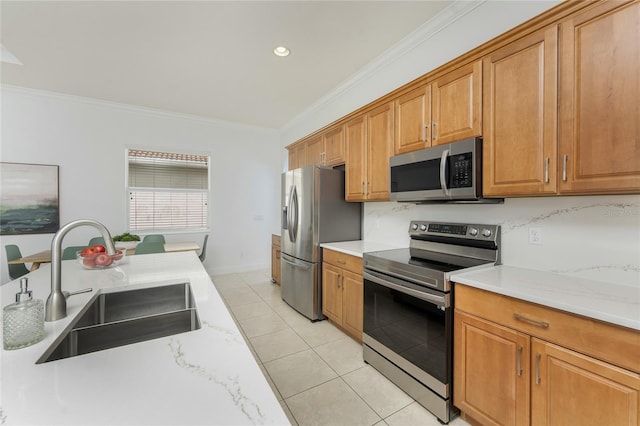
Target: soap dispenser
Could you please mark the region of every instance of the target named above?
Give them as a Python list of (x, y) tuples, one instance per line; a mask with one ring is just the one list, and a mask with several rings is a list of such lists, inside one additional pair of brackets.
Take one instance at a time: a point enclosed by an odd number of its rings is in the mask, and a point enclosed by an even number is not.
[(3, 312), (3, 341), (4, 349), (9, 350), (17, 349), (29, 346), (38, 342), (44, 338), (44, 304), (42, 300), (33, 300), (32, 293), (28, 288), (28, 278), (20, 278), (20, 291), (16, 295), (16, 302), (4, 307)]

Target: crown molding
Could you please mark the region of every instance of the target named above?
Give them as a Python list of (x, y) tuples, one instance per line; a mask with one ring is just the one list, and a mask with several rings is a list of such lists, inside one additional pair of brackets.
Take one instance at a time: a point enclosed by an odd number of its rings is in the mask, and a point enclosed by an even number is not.
[[(409, 53), (432, 38), (438, 33), (488, 1), (484, 0), (471, 1), (465, 0), (455, 0), (446, 8), (423, 24), (417, 29), (401, 40), (365, 66), (330, 92), (319, 99), (283, 126), (280, 131), (283, 133), (309, 118), (313, 116), (326, 105), (338, 98), (363, 81), (367, 80), (381, 70)], [(373, 101), (377, 96), (372, 93), (373, 97), (368, 101)]]

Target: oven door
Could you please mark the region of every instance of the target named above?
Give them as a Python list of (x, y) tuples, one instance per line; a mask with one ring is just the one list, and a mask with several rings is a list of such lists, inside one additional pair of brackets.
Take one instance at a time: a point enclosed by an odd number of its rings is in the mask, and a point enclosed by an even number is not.
[(445, 399), (449, 398), (452, 378), (452, 333), (453, 311), (450, 301), (450, 294), (436, 291), (377, 272), (365, 269), (363, 276), (364, 286), (364, 304), (363, 343), (424, 384)]

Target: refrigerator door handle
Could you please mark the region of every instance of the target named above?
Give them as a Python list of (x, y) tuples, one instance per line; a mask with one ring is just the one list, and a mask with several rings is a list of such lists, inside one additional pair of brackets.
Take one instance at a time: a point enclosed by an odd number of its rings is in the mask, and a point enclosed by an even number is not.
[(311, 268), (312, 264), (307, 263), (303, 263), (297, 262), (289, 256), (283, 253), (281, 253), (281, 259), (285, 262), (293, 266), (298, 268), (307, 269)]
[(289, 217), (289, 224), (288, 229), (290, 241), (295, 243), (298, 229), (299, 211), (299, 205), (298, 200), (297, 189), (295, 185), (293, 185), (290, 194), (289, 207), (288, 211)]

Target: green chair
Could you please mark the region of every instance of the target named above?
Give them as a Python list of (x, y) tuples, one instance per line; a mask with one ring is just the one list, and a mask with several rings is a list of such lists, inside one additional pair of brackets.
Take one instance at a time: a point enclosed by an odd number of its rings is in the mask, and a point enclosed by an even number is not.
[(205, 235), (203, 244), (201, 252), (199, 256), (199, 258), (203, 263), (206, 257), (206, 253), (208, 237), (210, 235), (206, 234), (208, 235)]
[(78, 251), (82, 251), (83, 249), (89, 247), (87, 246), (71, 246), (64, 248), (62, 255), (62, 260), (69, 260), (76, 259), (76, 252)]
[[(17, 279), (30, 272), (29, 271), (24, 264), (9, 264), (8, 267), (9, 277), (13, 280)], [(23, 257), (18, 246), (16, 245), (5, 245), (5, 248), (7, 256), (7, 261), (18, 259)]]
[(142, 242), (145, 243), (159, 243), (163, 244), (166, 242), (164, 236), (159, 234), (152, 234), (144, 237)]
[(105, 241), (103, 237), (93, 237), (89, 242), (89, 246), (92, 246), (100, 244), (101, 245), (105, 245)]
[(160, 253), (164, 253), (165, 251), (163, 243), (155, 242), (143, 242), (136, 245), (135, 251), (135, 255), (145, 254)]

